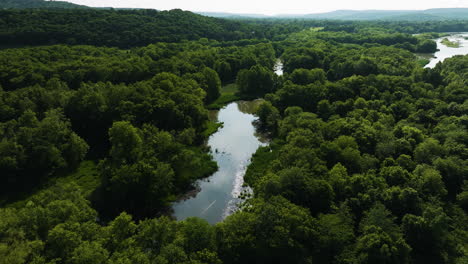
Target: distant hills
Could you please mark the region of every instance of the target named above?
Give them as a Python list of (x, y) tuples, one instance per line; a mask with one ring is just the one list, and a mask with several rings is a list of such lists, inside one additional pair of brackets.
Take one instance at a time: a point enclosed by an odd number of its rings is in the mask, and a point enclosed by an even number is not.
[[(468, 8), (436, 8), (438, 9), (418, 10), (339, 10), (325, 13), (305, 14), (283, 14), (271, 16), (260, 14), (233, 13), (223, 12), (195, 12), (198, 14), (209, 17), (242, 19), (243, 18), (258, 18), (283, 19), (287, 18), (304, 19), (333, 20), (367, 20), (402, 21), (433, 21), (456, 20), (468, 20)], [(75, 4), (64, 1), (34, 0), (0, 0), (0, 8), (6, 9), (15, 8), (89, 8), (89, 7)]]
[(6, 9), (15, 8), (89, 8), (89, 7), (81, 5), (79, 5), (64, 1), (55, 1), (35, 0), (0, 0), (0, 8)]
[(432, 21), (455, 20), (468, 20), (468, 8), (442, 8), (438, 9), (418, 10), (339, 10), (325, 13), (307, 14), (302, 15), (282, 14), (274, 16), (267, 16), (259, 14), (245, 14), (225, 13), (201, 12), (198, 14), (215, 17), (228, 18), (286, 18), (332, 20), (381, 20), (396, 21), (400, 20), (411, 21)]
[(325, 13), (304, 15), (298, 17), (313, 19), (323, 19), (346, 20), (408, 20), (412, 21), (419, 20), (454, 20), (452, 19), (468, 20), (468, 8), (442, 8), (440, 9), (432, 9), (417, 11), (419, 10), (364, 10), (360, 11), (352, 10), (341, 10)]
[(271, 18), (271, 16), (263, 15), (265, 14), (256, 14), (238, 13), (218, 12), (194, 12), (201, 15), (212, 17), (223, 18)]

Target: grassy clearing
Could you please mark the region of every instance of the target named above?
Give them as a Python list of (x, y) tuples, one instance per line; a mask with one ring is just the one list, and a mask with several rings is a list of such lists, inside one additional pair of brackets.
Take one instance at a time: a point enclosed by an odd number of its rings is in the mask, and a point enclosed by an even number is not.
[(221, 94), (235, 94), (239, 92), (239, 90), (237, 84), (233, 83), (229, 84), (228, 84), (222, 87), (221, 92)]
[(37, 186), (34, 190), (19, 194), (15, 196), (11, 199), (7, 200), (1, 202), (2, 206), (17, 207), (21, 207), (25, 205), (31, 198), (54, 187), (58, 185), (66, 184), (72, 182), (76, 183), (79, 187), (84, 196), (89, 198), (94, 191), (98, 188), (101, 182), (97, 169), (97, 164), (93, 161), (83, 161), (77, 169), (77, 170), (73, 172), (63, 176), (58, 175)]
[(429, 59), (421, 58), (417, 60), (417, 63), (422, 67), (423, 67), (430, 63), (430, 60)]
[(423, 33), (415, 35), (416, 38), (423, 39), (435, 39), (444, 37), (449, 36), (450, 36), (450, 34), (444, 33), (431, 32), (429, 33)]
[(235, 83), (231, 83), (226, 85), (221, 88), (221, 96), (216, 100), (212, 103), (207, 106), (207, 108), (213, 110), (220, 109), (226, 105), (227, 104), (234, 101), (241, 100), (243, 99), (243, 96), (239, 95), (239, 91), (237, 86)]
[(324, 29), (324, 27), (311, 27), (310, 30), (314, 32), (316, 32), (320, 31)]
[(55, 183), (64, 183), (73, 181), (81, 187), (83, 191), (85, 196), (89, 197), (94, 190), (101, 184), (101, 180), (99, 174), (97, 170), (97, 164), (93, 161), (83, 161), (80, 165), (78, 169), (74, 172), (64, 177), (58, 178), (55, 181)]
[(218, 123), (213, 121), (208, 121), (207, 124), (207, 128), (202, 133), (202, 134), (204, 138), (208, 138), (211, 135), (217, 132), (219, 128), (223, 126), (223, 124), (222, 123)]
[(207, 109), (214, 110), (220, 109), (229, 103), (235, 101), (240, 100), (243, 98), (237, 95), (221, 95), (218, 99), (209, 105), (208, 104)]

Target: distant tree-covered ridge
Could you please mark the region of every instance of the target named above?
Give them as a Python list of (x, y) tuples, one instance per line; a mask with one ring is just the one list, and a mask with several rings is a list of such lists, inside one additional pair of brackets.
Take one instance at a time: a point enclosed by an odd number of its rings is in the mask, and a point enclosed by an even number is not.
[(73, 10), (65, 9), (59, 10), (55, 9), (39, 10), (0, 10), (0, 42), (4, 45), (26, 45), (67, 44), (86, 44), (100, 46), (107, 46), (128, 47), (143, 46), (157, 42), (178, 42), (184, 40), (197, 40), (201, 38), (215, 39), (222, 41), (246, 39), (258, 36), (253, 27), (244, 23), (214, 18), (206, 17), (182, 10), (161, 11), (151, 10), (113, 10), (81, 9)]
[(375, 20), (398, 21), (432, 21), (457, 20), (468, 20), (468, 8), (435, 8), (437, 9), (419, 10), (347, 10), (339, 10), (327, 13), (317, 14), (303, 15), (302, 18), (317, 19), (350, 20)]
[(56, 1), (34, 0), (0, 0), (0, 8), (8, 9), (11, 8), (23, 9), (26, 8), (77, 8), (88, 8), (88, 7), (81, 5), (74, 4), (66, 1)]
[(468, 20), (468, 8), (434, 8), (436, 9), (418, 10), (338, 10), (324, 13), (308, 14), (283, 14), (273, 16), (269, 16), (258, 14), (246, 14), (214, 12), (202, 12), (199, 14), (215, 17), (238, 19), (264, 18), (275, 19), (291, 19), (314, 20), (357, 21), (403, 21), (407, 22), (412, 21), (419, 21), (432, 22), (452, 20)]
[[(407, 45), (397, 38), (403, 34), (410, 34), (426, 32), (445, 32), (468, 31), (468, 21), (442, 21), (430, 23), (422, 22), (395, 21), (391, 22), (377, 21), (355, 21), (343, 23), (338, 21), (303, 19), (223, 19), (203, 16), (182, 10), (161, 11), (145, 9), (134, 10), (110, 9), (6, 9), (0, 10), (0, 42), (2, 47), (34, 46), (39, 45), (64, 44), (75, 45), (79, 44), (126, 48), (145, 46), (157, 42), (177, 42), (206, 38), (223, 42), (219, 45), (233, 45), (227, 41), (238, 41), (266, 39), (277, 41), (288, 38), (289, 34), (312, 28), (319, 30), (341, 32), (333, 38), (350, 39), (354, 43), (376, 42), (387, 46), (390, 40), (394, 44)], [(392, 41), (388, 36), (381, 40), (377, 40), (383, 34), (394, 34)], [(409, 49), (417, 50), (418, 46)]]

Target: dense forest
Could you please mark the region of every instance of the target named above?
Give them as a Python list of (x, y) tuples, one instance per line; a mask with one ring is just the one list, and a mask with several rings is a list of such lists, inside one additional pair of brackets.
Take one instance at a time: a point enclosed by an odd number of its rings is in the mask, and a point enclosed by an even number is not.
[[(432, 39), (445, 31), (468, 30), (468, 22), (452, 21), (428, 22), (356, 22), (303, 20), (228, 20), (206, 17), (183, 11), (68, 9), (0, 10), (0, 148), (0, 264), (125, 263), (189, 264), (256, 263), (409, 263), (468, 263), (468, 55), (449, 58), (432, 69), (422, 67), (428, 62), (418, 58), (414, 52), (435, 52), (438, 46)], [(218, 168), (204, 142), (220, 125), (209, 120), (208, 111), (238, 98), (265, 98), (257, 111), (259, 129), (270, 135), (271, 143), (256, 152), (244, 178), (254, 191), (237, 212), (214, 226), (197, 217), (177, 222), (169, 216), (168, 205), (192, 188), (195, 180), (210, 176)], [(278, 57), (284, 63), (284, 76), (274, 74), (273, 69)], [(237, 86), (238, 94), (223, 93), (225, 85)]]
[(89, 8), (89, 7), (81, 5), (79, 5), (64, 1), (46, 0), (0, 0), (0, 8), (6, 9), (27, 8), (59, 8), (63, 9), (78, 8)]
[[(0, 13), (0, 47), (7, 47), (30, 46), (60, 44), (77, 45), (90, 45), (125, 48), (140, 47), (159, 42), (180, 42), (186, 40), (197, 40), (204, 38), (221, 41), (220, 45), (235, 45), (230, 41), (262, 40), (282, 41), (289, 37), (289, 34), (312, 28), (324, 27), (326, 32), (330, 31), (339, 32), (338, 36), (345, 38), (340, 32), (353, 33), (359, 33), (359, 36), (347, 36), (348, 39), (355, 38), (361, 38), (357, 43), (374, 42), (380, 33), (411, 34), (430, 32), (461, 32), (468, 31), (468, 20), (454, 20), (431, 22), (371, 21), (373, 22), (357, 21), (349, 22), (321, 20), (295, 19), (243, 19), (229, 20), (203, 16), (182, 10), (160, 11), (155, 10), (89, 9), (2, 9)], [(393, 36), (393, 42), (403, 44), (406, 40), (396, 40), (397, 36)], [(377, 42), (388, 46), (388, 43)]]
[(137, 46), (143, 46), (158, 42), (179, 42), (183, 40), (197, 40), (203, 37), (223, 41), (258, 38), (260, 33), (256, 34), (252, 26), (234, 21), (206, 17), (182, 10), (161, 11), (151, 10), (120, 10), (74, 9), (7, 9), (0, 11), (0, 42), (4, 45), (35, 45), (58, 44), (83, 44), (99, 46), (112, 46), (124, 48), (129, 48)]

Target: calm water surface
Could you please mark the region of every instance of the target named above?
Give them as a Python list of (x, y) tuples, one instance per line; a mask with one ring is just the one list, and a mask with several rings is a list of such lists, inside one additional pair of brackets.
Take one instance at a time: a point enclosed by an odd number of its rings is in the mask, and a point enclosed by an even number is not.
[(279, 76), (283, 75), (283, 65), (282, 61), (278, 59), (274, 67), (274, 72)]
[[(425, 66), (427, 68), (431, 68), (435, 67), (438, 62), (441, 62), (448, 58), (452, 57), (456, 55), (464, 55), (468, 54), (468, 41), (466, 38), (468, 37), (468, 33), (454, 33), (447, 37), (443, 37), (436, 40), (439, 51), (433, 54), (423, 54), (425, 57), (430, 59), (430, 63)], [(448, 47), (440, 42), (445, 38), (447, 38), (451, 41), (458, 42), (461, 46), (457, 48)]]
[(258, 135), (252, 122), (257, 119), (252, 113), (262, 100), (255, 100), (253, 101), (242, 101), (231, 103), (219, 111), (212, 112), (212, 116), (225, 125), (209, 138), (208, 143), (215, 161), (218, 163), (219, 169), (217, 172), (208, 178), (197, 182), (200, 190), (195, 197), (173, 204), (174, 216), (179, 220), (194, 216), (206, 219), (209, 223), (215, 223), (220, 221), (238, 209), (237, 204), (242, 201), (238, 198), (242, 191), (250, 191), (243, 186), (243, 177), (247, 167), (250, 163), (250, 158), (260, 146), (267, 144), (267, 141)]

